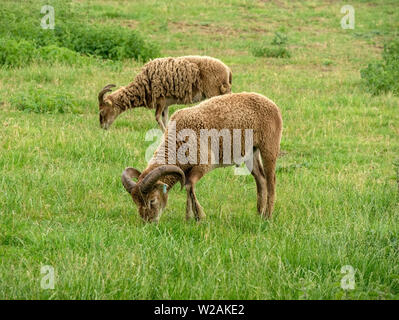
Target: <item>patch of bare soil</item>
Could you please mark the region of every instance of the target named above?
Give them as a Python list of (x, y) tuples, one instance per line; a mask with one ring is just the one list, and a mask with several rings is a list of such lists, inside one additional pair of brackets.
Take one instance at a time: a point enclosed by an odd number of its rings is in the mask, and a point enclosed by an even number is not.
[(139, 25), (140, 22), (136, 20), (130, 19), (126, 20), (118, 20), (118, 23), (125, 27), (127, 27), (133, 29), (137, 29)]
[(172, 31), (188, 32), (187, 33), (193, 32), (201, 34), (212, 35), (238, 35), (244, 33), (252, 32), (257, 33), (264, 33), (268, 32), (268, 30), (259, 26), (249, 27), (248, 30), (242, 30), (231, 27), (224, 26), (220, 26), (208, 23), (191, 23), (175, 21), (169, 21), (168, 25)]

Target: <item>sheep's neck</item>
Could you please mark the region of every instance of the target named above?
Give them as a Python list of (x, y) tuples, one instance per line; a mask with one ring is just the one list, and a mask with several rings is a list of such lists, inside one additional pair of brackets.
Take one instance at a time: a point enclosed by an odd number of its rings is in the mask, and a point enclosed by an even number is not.
[(179, 178), (175, 175), (168, 175), (170, 176), (166, 176), (160, 179), (161, 182), (166, 184), (168, 186), (168, 190), (172, 188), (175, 184), (179, 182)]
[(122, 111), (122, 112), (132, 108), (143, 107), (147, 106), (148, 102), (146, 99), (146, 91), (143, 85), (140, 85), (135, 81), (128, 85), (129, 86), (122, 87), (110, 95), (114, 105)]

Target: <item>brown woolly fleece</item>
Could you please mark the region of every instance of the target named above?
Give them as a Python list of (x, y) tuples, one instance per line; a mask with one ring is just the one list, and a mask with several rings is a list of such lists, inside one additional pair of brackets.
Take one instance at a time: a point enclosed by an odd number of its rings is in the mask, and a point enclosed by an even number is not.
[(112, 123), (118, 115), (128, 109), (138, 107), (145, 107), (151, 109), (156, 109), (156, 120), (164, 131), (167, 123), (167, 118), (168, 106), (174, 104), (185, 104), (198, 102), (204, 99), (231, 92), (232, 76), (231, 70), (221, 61), (212, 57), (200, 56), (186, 56), (175, 58), (161, 58), (153, 60), (144, 65), (140, 72), (135, 78), (133, 82), (126, 86), (120, 88), (103, 99), (100, 99), (100, 123), (103, 128), (107, 129)]
[[(251, 173), (255, 179), (257, 187), (257, 207), (260, 214), (265, 217), (270, 217), (273, 210), (275, 198), (275, 171), (276, 161), (279, 153), (282, 130), (282, 117), (279, 108), (269, 99), (259, 94), (242, 92), (215, 97), (203, 102), (196, 106), (179, 110), (173, 114), (164, 135), (164, 139), (149, 162), (146, 169), (141, 173), (135, 169), (131, 168), (127, 170), (135, 170), (136, 175), (127, 174), (126, 170), (122, 177), (122, 182), (138, 207), (141, 215), (145, 220), (158, 221), (160, 210), (166, 206), (167, 196), (161, 192), (161, 186), (165, 184), (168, 191), (179, 180), (184, 183), (187, 191), (187, 207), (186, 216), (187, 220), (194, 213), (196, 220), (200, 219), (205, 215), (196, 197), (194, 189), (195, 183), (207, 173), (215, 168), (226, 166), (223, 162), (223, 148), (224, 138), (219, 140), (219, 164), (210, 163), (210, 157), (212, 150), (211, 144), (208, 144), (208, 163), (200, 163), (201, 130), (206, 129), (210, 130), (215, 129), (219, 133), (227, 129), (232, 137), (233, 130), (241, 129), (241, 155), (244, 155), (245, 129), (252, 129), (253, 135), (253, 148), (252, 169)], [(169, 159), (169, 148), (175, 148), (170, 142), (168, 133), (175, 130), (179, 138), (179, 132), (186, 129), (192, 130), (197, 152), (195, 163), (180, 163), (178, 158)], [(176, 139), (176, 151), (187, 143), (188, 139)], [(151, 203), (159, 203), (159, 207), (151, 206)], [(131, 178), (138, 178), (137, 184), (133, 182)], [(250, 170), (249, 162), (245, 162)], [(226, 165), (234, 165), (233, 162)]]

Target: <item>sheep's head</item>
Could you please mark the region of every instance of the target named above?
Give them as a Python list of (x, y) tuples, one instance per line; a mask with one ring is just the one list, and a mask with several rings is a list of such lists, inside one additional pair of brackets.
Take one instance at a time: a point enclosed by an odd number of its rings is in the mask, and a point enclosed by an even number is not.
[(206, 98), (210, 98), (216, 96), (231, 93), (232, 83), (232, 73), (230, 69), (225, 67), (220, 67), (220, 69), (213, 72), (207, 75), (209, 81), (205, 81), (204, 91)]
[[(122, 183), (128, 193), (131, 194), (132, 198), (138, 209), (140, 216), (147, 222), (156, 222), (159, 220), (161, 212), (166, 206), (168, 198), (167, 189), (167, 185), (160, 181), (161, 178), (168, 175), (174, 175), (178, 177), (183, 188), (185, 181), (185, 176), (183, 171), (178, 167), (174, 165), (162, 165), (152, 170), (142, 179), (138, 178), (141, 176), (141, 172), (133, 168), (126, 168), (122, 174)], [(136, 183), (132, 179), (138, 179), (140, 180)]]
[(116, 86), (112, 84), (108, 84), (110, 85), (105, 86), (100, 92), (98, 96), (99, 104), (99, 112), (100, 126), (104, 129), (108, 129), (116, 118), (120, 113), (120, 110), (114, 106), (111, 98), (109, 97), (104, 97), (106, 93), (112, 91), (111, 88), (115, 87)]

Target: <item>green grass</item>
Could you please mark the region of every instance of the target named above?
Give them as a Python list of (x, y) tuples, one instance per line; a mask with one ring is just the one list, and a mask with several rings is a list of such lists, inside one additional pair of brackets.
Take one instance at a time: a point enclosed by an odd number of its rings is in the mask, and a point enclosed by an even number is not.
[[(152, 141), (145, 141), (145, 131), (157, 127), (152, 110), (139, 109), (122, 114), (109, 131), (100, 130), (98, 120), (97, 92), (107, 83), (127, 85), (142, 65), (134, 60), (79, 63), (35, 61), (17, 68), (1, 67), (0, 76), (0, 298), (5, 299), (180, 299), (399, 299), (399, 198), (395, 160), (399, 158), (399, 98), (389, 93), (373, 96), (364, 87), (359, 70), (380, 57), (385, 41), (394, 37), (399, 25), (399, 13), (395, 0), (380, 2), (352, 1), (356, 14), (356, 30), (340, 29), (340, 9), (345, 3), (326, 1), (294, 2), (286, 0), (268, 1), (233, 0), (227, 2), (205, 1), (73, 1), (73, 5), (87, 11), (87, 23), (131, 27), (160, 45), (162, 55), (207, 54), (221, 59), (233, 69), (233, 92), (256, 91), (274, 100), (282, 110), (284, 126), (281, 148), (286, 154), (278, 160), (277, 181), (277, 200), (273, 219), (263, 221), (256, 213), (256, 187), (252, 176), (234, 176), (232, 168), (215, 170), (198, 182), (197, 195), (207, 215), (204, 223), (185, 222), (185, 193), (176, 188), (171, 192), (167, 209), (158, 224), (143, 224), (130, 198), (120, 183), (120, 174), (126, 166), (145, 168), (145, 151)], [(276, 31), (288, 35), (289, 59), (254, 57), (249, 49), (254, 42), (271, 41)], [(56, 276), (55, 290), (41, 290), (42, 265), (53, 265)], [(350, 264), (355, 270), (355, 290), (341, 290), (341, 267)], [(28, 101), (39, 109), (33, 110), (19, 107), (19, 101)], [(56, 105), (66, 97), (72, 99), (59, 112)], [(173, 106), (173, 111), (184, 106)]]

